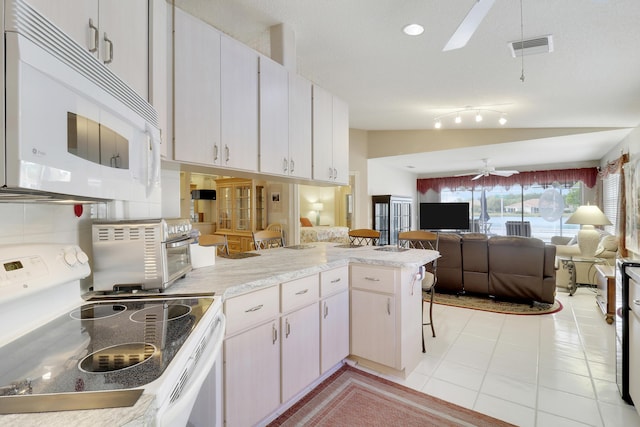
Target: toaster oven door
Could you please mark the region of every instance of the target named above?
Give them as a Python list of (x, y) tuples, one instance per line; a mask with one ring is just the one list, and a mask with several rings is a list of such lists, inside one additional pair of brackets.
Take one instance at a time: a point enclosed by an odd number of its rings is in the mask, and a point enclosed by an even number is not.
[(190, 244), (193, 243), (193, 239), (189, 237), (184, 237), (179, 239), (167, 241), (162, 243), (163, 261), (163, 282), (162, 287), (165, 288), (169, 286), (178, 279), (184, 277), (192, 268), (190, 249)]

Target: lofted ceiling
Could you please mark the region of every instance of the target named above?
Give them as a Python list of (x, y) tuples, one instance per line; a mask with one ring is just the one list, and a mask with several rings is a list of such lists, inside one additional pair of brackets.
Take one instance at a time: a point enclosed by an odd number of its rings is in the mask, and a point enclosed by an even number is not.
[[(421, 131), (422, 146), (405, 147), (402, 138), (390, 143), (394, 150), (369, 150), (384, 153), (369, 155), (386, 165), (412, 171), (419, 176), (442, 176), (480, 168), (485, 157), (497, 168), (525, 170), (593, 165), (640, 123), (640, 0), (521, 0), (501, 0), (496, 0), (465, 47), (443, 52), (443, 47), (477, 0), (175, 0), (176, 5), (266, 55), (270, 54), (270, 27), (284, 22), (295, 34), (297, 72), (349, 103), (351, 128), (372, 131)], [(545, 35), (553, 35), (553, 52), (513, 58), (507, 43)], [(477, 124), (470, 113), (462, 113), (462, 124), (454, 125), (452, 112), (470, 107), (506, 112), (506, 126), (497, 125), (500, 114), (485, 112), (483, 121)], [(490, 130), (494, 128), (508, 136), (478, 145), (472, 132), (460, 131), (465, 136), (448, 145), (452, 135), (461, 130)], [(426, 29), (422, 35), (409, 37), (401, 29), (409, 23), (419, 23)], [(447, 113), (441, 130), (434, 130), (434, 119)], [(548, 129), (539, 136), (532, 136), (531, 129)]]

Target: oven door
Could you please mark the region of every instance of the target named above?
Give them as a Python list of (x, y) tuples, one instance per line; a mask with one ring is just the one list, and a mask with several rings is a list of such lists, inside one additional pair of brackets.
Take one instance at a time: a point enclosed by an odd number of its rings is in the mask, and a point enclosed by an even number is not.
[(193, 243), (193, 239), (189, 237), (185, 237), (179, 239), (168, 241), (162, 243), (163, 271), (163, 280), (162, 287), (165, 288), (169, 286), (178, 279), (185, 276), (192, 268), (190, 248), (190, 244)]

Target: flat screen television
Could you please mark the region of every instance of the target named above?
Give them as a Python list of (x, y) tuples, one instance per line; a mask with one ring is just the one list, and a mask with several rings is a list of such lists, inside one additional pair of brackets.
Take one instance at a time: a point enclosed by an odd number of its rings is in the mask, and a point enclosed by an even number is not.
[(469, 209), (469, 202), (455, 202), (453, 203), (420, 203), (419, 216), (420, 222), (419, 227), (423, 230), (467, 230), (470, 228)]

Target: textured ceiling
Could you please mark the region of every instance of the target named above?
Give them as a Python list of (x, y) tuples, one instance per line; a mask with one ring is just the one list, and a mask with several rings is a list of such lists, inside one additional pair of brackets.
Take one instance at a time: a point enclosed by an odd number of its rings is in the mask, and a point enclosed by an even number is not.
[[(465, 149), (441, 147), (427, 155), (414, 152), (397, 157), (390, 155), (377, 159), (395, 167), (415, 166), (414, 173), (427, 176), (481, 167), (481, 158), (489, 158), (494, 166), (525, 170), (541, 165), (549, 168), (595, 162), (640, 122), (640, 0), (522, 0), (522, 28), (520, 2), (516, 0), (497, 0), (466, 46), (457, 50), (442, 52), (442, 48), (476, 0), (175, 0), (177, 5), (264, 54), (270, 55), (269, 27), (285, 22), (295, 33), (298, 72), (346, 101), (350, 109), (350, 127), (365, 130), (429, 130), (424, 137), (439, 139), (432, 129), (435, 117), (471, 106), (506, 112), (512, 140)], [(553, 34), (554, 52), (515, 58), (511, 57), (507, 42), (521, 40), (521, 28), (525, 38)], [(468, 129), (501, 128), (496, 122), (500, 115), (488, 113), (479, 125), (468, 115), (463, 115), (463, 123), (455, 126), (451, 116), (443, 120), (443, 128)], [(564, 130), (541, 139), (526, 140), (518, 129), (551, 128)], [(401, 30), (407, 23), (421, 23), (426, 31), (418, 37), (407, 37)], [(434, 167), (434, 158), (447, 160)], [(597, 133), (582, 128), (600, 128)], [(525, 81), (519, 80), (524, 67)]]

